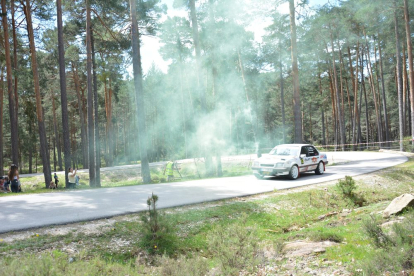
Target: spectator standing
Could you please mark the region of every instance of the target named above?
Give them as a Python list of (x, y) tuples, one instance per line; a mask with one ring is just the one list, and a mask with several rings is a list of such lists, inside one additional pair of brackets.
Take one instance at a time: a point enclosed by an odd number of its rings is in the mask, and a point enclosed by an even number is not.
[(164, 169), (164, 173), (163, 173), (164, 175), (167, 174), (167, 182), (172, 181), (174, 179), (173, 168), (174, 163), (172, 161), (168, 161)]
[(53, 178), (54, 178), (54, 179), (56, 190), (58, 187), (58, 181), (59, 183), (58, 177), (55, 171)]
[(21, 188), (19, 180), (18, 166), (14, 164), (12, 164), (8, 174), (8, 177), (11, 182), (11, 191), (14, 192), (21, 192)]
[(73, 168), (69, 168), (68, 171), (68, 176), (69, 184), (68, 188), (75, 188), (76, 184), (76, 180), (75, 176), (76, 176), (77, 169), (73, 170)]

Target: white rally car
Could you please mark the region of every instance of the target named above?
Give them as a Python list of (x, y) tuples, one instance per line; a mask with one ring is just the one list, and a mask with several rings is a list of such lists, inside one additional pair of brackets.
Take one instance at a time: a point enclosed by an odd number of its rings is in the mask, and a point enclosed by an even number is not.
[(284, 145), (279, 145), (272, 149), (269, 154), (255, 160), (252, 166), (253, 173), (258, 179), (262, 179), (266, 176), (279, 176), (283, 175), (287, 176), (291, 179), (297, 179), (302, 172), (308, 172), (313, 171), (318, 175), (324, 174), (325, 167), (328, 163), (327, 156), (325, 153), (321, 153), (313, 146), (309, 144), (282, 144)]

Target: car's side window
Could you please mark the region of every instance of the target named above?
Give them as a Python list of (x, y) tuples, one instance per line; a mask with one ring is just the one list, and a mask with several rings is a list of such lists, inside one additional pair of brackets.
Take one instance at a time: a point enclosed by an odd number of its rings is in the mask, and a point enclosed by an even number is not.
[(306, 154), (306, 156), (308, 156), (308, 152), (307, 147), (304, 147), (304, 145), (301, 149), (301, 153), (299, 154), (303, 155), (301, 154)]
[(308, 149), (308, 154), (309, 152), (308, 156), (318, 156), (319, 154), (317, 150), (312, 146), (309, 146)]
[(306, 156), (314, 156), (314, 152), (313, 147), (309, 146), (307, 147), (308, 149), (308, 155)]

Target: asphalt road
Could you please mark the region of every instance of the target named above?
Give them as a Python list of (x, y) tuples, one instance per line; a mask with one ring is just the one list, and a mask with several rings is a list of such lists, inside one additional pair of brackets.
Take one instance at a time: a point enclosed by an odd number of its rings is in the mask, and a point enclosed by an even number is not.
[(407, 158), (399, 154), (370, 152), (337, 152), (328, 154), (328, 161), (337, 165), (327, 167), (325, 174), (318, 176), (313, 173), (301, 174), (300, 178), (294, 181), (283, 178), (271, 178), (263, 180), (257, 180), (253, 175), (237, 177), (200, 180), (193, 181), (123, 187), (60, 192), (43, 194), (23, 194), (16, 196), (4, 197), (0, 198), (0, 233), (22, 230), (50, 225), (71, 223), (109, 217), (146, 210), (146, 200), (153, 193), (159, 196), (158, 207), (163, 208), (185, 205), (256, 194), (325, 182), (342, 178), (346, 175), (354, 176), (371, 172), (406, 162)]

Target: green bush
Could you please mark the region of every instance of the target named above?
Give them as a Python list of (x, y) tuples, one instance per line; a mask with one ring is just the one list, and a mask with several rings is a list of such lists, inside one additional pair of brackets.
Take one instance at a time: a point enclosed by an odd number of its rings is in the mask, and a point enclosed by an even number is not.
[(384, 233), (384, 232), (380, 226), (377, 218), (373, 216), (370, 216), (370, 218), (363, 221), (363, 227), (364, 231), (367, 235), (373, 242), (376, 247), (381, 248), (385, 248), (392, 244), (393, 242), (388, 235)]
[(175, 252), (177, 237), (175, 230), (166, 219), (164, 214), (156, 209), (156, 203), (159, 197), (153, 194), (147, 199), (148, 211), (141, 216), (141, 219), (143, 223), (143, 231), (139, 243), (140, 246), (145, 249), (151, 254), (166, 254), (170, 255)]
[(330, 241), (339, 243), (343, 241), (343, 237), (336, 233), (331, 230), (327, 231), (318, 231), (312, 232), (309, 234), (309, 238), (313, 241), (319, 242), (320, 241)]
[(355, 182), (351, 176), (345, 176), (345, 178), (344, 180), (340, 179), (336, 185), (336, 186), (346, 198), (354, 194), (355, 189), (356, 191), (356, 186)]
[(370, 219), (364, 221), (363, 227), (367, 235), (373, 242), (377, 249), (375, 255), (361, 264), (363, 268), (364, 275), (381, 275), (385, 273), (400, 273), (405, 270), (406, 275), (410, 275), (414, 274), (414, 240), (413, 236), (414, 230), (414, 213), (412, 210), (407, 215), (406, 219), (401, 223), (393, 223), (392, 230), (388, 233), (384, 232), (378, 224), (378, 219), (372, 216)]
[(355, 205), (361, 207), (366, 201), (364, 197), (359, 195), (354, 192), (357, 188), (355, 181), (351, 176), (345, 176), (344, 180), (340, 179), (336, 185), (337, 188), (343, 196), (343, 197), (347, 199), (352, 203), (350, 204)]

